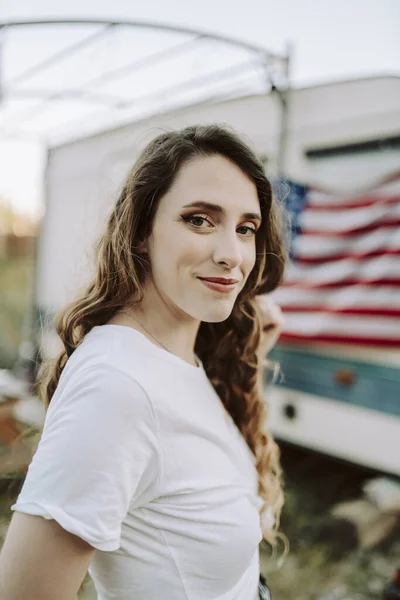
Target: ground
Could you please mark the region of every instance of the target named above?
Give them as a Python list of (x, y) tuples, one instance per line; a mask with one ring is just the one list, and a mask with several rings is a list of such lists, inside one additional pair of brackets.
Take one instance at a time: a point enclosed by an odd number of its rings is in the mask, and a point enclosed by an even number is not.
[(261, 554), (261, 569), (266, 574), (272, 593), (273, 600), (376, 600), (381, 598), (383, 589), (391, 577), (395, 569), (400, 567), (400, 527), (393, 530), (389, 537), (371, 550), (359, 550), (355, 531), (349, 524), (333, 522), (329, 509), (339, 502), (356, 499), (361, 496), (362, 484), (376, 473), (282, 444), (282, 459), (286, 475), (286, 501), (282, 516), (282, 529), (289, 539), (291, 549), (281, 568), (277, 568), (276, 560), (272, 559), (269, 552), (264, 550)]

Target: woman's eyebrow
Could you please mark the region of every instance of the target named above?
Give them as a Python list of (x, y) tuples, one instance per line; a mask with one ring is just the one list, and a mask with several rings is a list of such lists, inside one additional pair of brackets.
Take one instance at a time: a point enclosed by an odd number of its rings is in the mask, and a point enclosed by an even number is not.
[[(207, 210), (224, 215), (226, 212), (224, 208), (216, 204), (203, 201), (196, 201), (189, 204), (184, 205), (183, 208), (196, 207), (207, 209)], [(248, 212), (242, 214), (240, 218), (247, 219), (252, 219), (261, 221), (263, 219), (259, 213), (254, 213)]]

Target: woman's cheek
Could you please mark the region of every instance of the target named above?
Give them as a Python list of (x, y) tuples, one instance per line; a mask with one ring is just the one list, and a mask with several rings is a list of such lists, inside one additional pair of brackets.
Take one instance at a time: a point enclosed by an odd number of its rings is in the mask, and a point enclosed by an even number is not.
[(256, 251), (255, 244), (251, 247), (247, 261), (247, 271), (248, 271), (247, 275), (251, 274), (250, 273), (253, 269), (256, 263)]

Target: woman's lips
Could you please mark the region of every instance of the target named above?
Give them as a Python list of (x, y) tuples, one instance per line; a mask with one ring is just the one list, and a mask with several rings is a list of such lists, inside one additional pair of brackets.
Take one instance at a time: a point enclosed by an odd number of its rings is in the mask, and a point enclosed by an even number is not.
[(210, 289), (221, 293), (228, 293), (232, 292), (235, 288), (237, 282), (231, 283), (221, 283), (214, 280), (210, 280), (201, 278), (199, 278), (201, 282), (205, 285)]

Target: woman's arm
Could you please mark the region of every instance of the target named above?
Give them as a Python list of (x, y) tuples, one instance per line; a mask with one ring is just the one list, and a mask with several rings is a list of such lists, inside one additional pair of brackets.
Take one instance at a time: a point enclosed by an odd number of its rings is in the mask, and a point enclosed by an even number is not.
[(54, 520), (48, 520), (42, 517), (16, 512), (12, 518), (0, 556), (0, 600), (74, 600), (96, 550), (82, 539), (66, 531)]
[(153, 408), (145, 391), (131, 376), (100, 359), (97, 364), (89, 367), (84, 363), (75, 366), (74, 377), (67, 375), (59, 394), (50, 405), (39, 444), (28, 470), (22, 489), (15, 504), (10, 508), (15, 511), (0, 558), (0, 600), (74, 600), (96, 549), (103, 551), (114, 551), (120, 547), (122, 525), (131, 503), (143, 504), (157, 495), (159, 464), (158, 438)]

